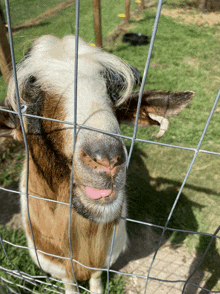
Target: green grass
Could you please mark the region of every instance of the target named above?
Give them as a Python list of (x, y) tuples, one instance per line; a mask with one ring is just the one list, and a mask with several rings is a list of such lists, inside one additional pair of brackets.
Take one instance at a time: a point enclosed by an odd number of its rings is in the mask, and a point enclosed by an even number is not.
[[(196, 96), (187, 108), (188, 109), (177, 116), (169, 119), (170, 123), (169, 131), (164, 136), (161, 141), (172, 144), (196, 147), (200, 136), (217, 93), (219, 85), (220, 70), (216, 65), (220, 60), (219, 53), (219, 38), (216, 37), (217, 30), (193, 25), (182, 25), (175, 22), (170, 18), (161, 16), (151, 61), (151, 65), (149, 70), (145, 88), (148, 89), (159, 89), (176, 91), (181, 90), (191, 90), (196, 92)], [(122, 44), (112, 51), (113, 52), (123, 58), (143, 72), (147, 54), (148, 46), (134, 47)], [(145, 16), (136, 25), (135, 31), (150, 35), (154, 20), (152, 12), (146, 12)], [(216, 126), (219, 121), (219, 116), (215, 115), (210, 126), (206, 139), (210, 141), (214, 139), (217, 144), (217, 150), (220, 142)], [(147, 131), (139, 129), (138, 138), (155, 138), (150, 135), (153, 129), (149, 127)]]
[[(155, 139), (158, 128), (139, 128), (137, 135), (138, 138), (195, 148), (198, 143), (219, 87), (220, 67), (219, 43), (220, 39), (219, 30), (219, 25), (210, 27), (178, 23), (169, 17), (161, 16), (145, 88), (178, 91), (192, 90), (196, 92), (196, 96), (186, 109), (176, 116), (169, 118), (170, 125), (168, 130), (160, 140)], [(193, 156), (193, 152), (136, 142), (134, 151), (128, 173), (127, 189), (129, 205), (129, 217), (140, 220), (150, 219), (153, 224), (164, 225)], [(199, 154), (187, 181), (168, 226), (172, 228), (204, 232), (213, 234), (219, 224), (220, 189), (218, 156), (203, 154)], [(43, 34), (52, 34), (61, 37), (74, 31), (74, 6), (70, 6), (31, 29), (25, 29), (14, 35), (15, 55), (18, 63), (33, 40)], [(122, 43), (120, 37), (111, 48), (107, 47), (108, 51), (121, 57), (143, 72), (147, 56), (149, 45), (137, 47), (133, 47)], [(104, 42), (121, 20), (117, 15), (124, 12), (124, 3), (104, 0), (102, 4), (102, 21)], [(185, 246), (191, 251), (203, 252), (210, 237), (201, 237), (191, 234), (167, 231), (166, 238), (170, 240), (172, 246)], [(80, 14), (80, 34), (86, 41), (94, 43), (93, 20), (91, 1), (81, 1)], [(219, 105), (218, 105), (210, 124), (202, 146), (203, 149), (219, 152), (220, 148), (219, 125)], [(138, 21), (131, 21), (130, 30), (151, 36), (155, 15), (154, 8), (146, 10)], [(219, 261), (219, 240), (212, 244), (211, 250), (201, 268), (210, 273), (214, 273), (214, 278), (219, 278), (220, 274), (216, 268)], [(0, 171), (0, 180), (2, 185), (9, 184), (8, 180), (14, 175), (9, 170), (14, 170), (13, 166)], [(20, 23), (30, 17), (24, 12), (26, 8), (21, 6), (23, 15), (17, 19), (17, 13), (12, 17), (14, 25)], [(166, 7), (183, 7), (185, 2), (174, 0), (165, 3)], [(121, 125), (123, 135), (132, 136), (133, 130), (132, 126)], [(0, 100), (4, 98), (6, 91), (3, 79), (1, 77), (0, 84), (1, 95)], [(209, 287), (215, 290), (220, 290), (220, 285), (216, 282)], [(13, 2), (13, 8), (15, 12), (18, 4), (23, 2)], [(44, 10), (33, 12), (29, 10), (33, 17)], [(126, 139), (126, 144), (129, 150), (130, 141)], [(16, 234), (14, 240), (17, 244), (19, 239)], [(48, 7), (53, 4), (47, 1)], [(10, 238), (11, 232), (5, 237)], [(22, 162), (22, 158), (17, 161)]]
[[(33, 0), (19, 0), (19, 2), (16, 0), (9, 0), (9, 4), (11, 20), (12, 24), (13, 27), (21, 24), (27, 20), (31, 19), (35, 17), (49, 9), (53, 8), (54, 7), (60, 3), (64, 1), (62, 0), (46, 0), (48, 1), (40, 0), (37, 1)], [(5, 2), (2, 3), (2, 8), (4, 12), (5, 16), (6, 15), (5, 10)]]

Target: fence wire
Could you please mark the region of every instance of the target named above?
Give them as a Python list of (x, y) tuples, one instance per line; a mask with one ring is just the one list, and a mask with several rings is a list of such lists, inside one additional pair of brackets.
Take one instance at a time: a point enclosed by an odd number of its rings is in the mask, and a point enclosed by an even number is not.
[[(163, 0), (159, 0), (151, 39), (138, 100), (137, 109), (137, 113), (132, 137), (116, 134), (77, 124), (76, 118), (77, 102), (78, 55), (79, 19), (79, 12), (80, 0), (75, 0), (76, 9), (75, 32), (76, 47), (75, 62), (75, 74), (73, 78), (74, 88), (74, 109), (75, 113), (74, 118), (74, 123), (22, 113), (19, 96), (14, 50), (10, 14), (10, 10), (8, 0), (5, 0), (9, 39), (10, 43), (13, 71), (18, 112), (1, 109), (1, 111), (17, 114), (20, 120), (25, 146), (27, 161), (26, 195), (28, 218), (30, 226), (34, 249), (38, 265), (42, 273), (42, 276), (33, 276), (25, 272), (19, 270), (18, 265), (13, 263), (4, 246), (9, 244), (11, 247), (24, 249), (28, 251), (29, 247), (15, 244), (4, 239), (0, 235), (0, 241), (1, 247), (4, 252), (5, 256), (14, 269), (10, 270), (0, 265), (0, 272), (2, 271), (6, 274), (7, 278), (0, 277), (0, 293), (6, 293), (2, 286), (7, 289), (7, 293), (19, 293), (23, 290), (28, 293), (38, 293), (28, 287), (28, 284), (36, 286), (41, 286), (44, 292), (59, 293), (65, 289), (61, 286), (54, 285), (54, 282), (60, 282), (60, 281), (48, 275), (42, 268), (39, 260), (38, 253), (42, 253), (49, 256), (63, 259), (70, 260), (74, 279), (74, 284), (77, 288), (77, 293), (82, 293), (82, 291), (93, 293), (83, 286), (78, 284), (74, 273), (73, 262), (77, 263), (89, 269), (97, 270), (101, 270), (107, 274), (107, 293), (110, 293), (110, 273), (131, 277), (141, 278), (146, 280), (144, 293), (147, 293), (149, 280), (172, 284), (179, 283), (183, 283), (182, 294), (184, 294), (188, 283), (204, 291), (204, 293), (220, 293), (220, 291), (213, 291), (202, 287), (189, 281), (200, 267), (206, 256), (214, 240), (220, 240), (220, 236), (217, 235), (220, 230), (220, 225), (213, 234), (201, 232), (172, 228), (168, 226), (174, 211), (198, 154), (201, 153), (216, 155), (220, 155), (220, 153), (200, 149), (211, 119), (217, 104), (220, 97), (220, 89), (218, 92), (198, 144), (196, 148), (185, 147), (146, 140), (137, 138), (138, 121), (140, 110), (142, 96), (147, 77), (150, 62), (159, 21)], [(116, 219), (111, 244), (110, 255), (107, 268), (100, 269), (88, 267), (73, 259), (73, 255), (71, 243), (71, 214), (72, 198), (73, 176), (73, 167), (70, 180), (71, 187), (69, 204), (28, 194), (29, 160), (29, 154), (28, 145), (23, 122), (23, 116), (38, 118), (63, 123), (74, 127), (74, 142), (73, 151), (75, 150), (76, 134), (76, 129), (81, 128), (131, 140), (131, 144), (128, 157), (127, 166), (128, 169), (135, 142), (139, 142), (190, 151), (195, 152), (191, 162), (164, 226), (160, 226), (152, 223), (139, 221), (132, 219), (120, 217), (120, 219), (131, 223), (135, 223), (162, 230), (158, 244), (149, 267), (147, 275), (142, 275), (117, 271), (110, 268), (116, 230)], [(192, 273), (184, 280), (176, 280), (156, 278), (151, 276), (151, 270), (159, 250), (161, 247), (163, 238), (166, 231), (180, 232), (210, 237), (210, 240), (199, 262)], [(31, 223), (29, 208), (29, 197), (33, 197), (41, 201), (50, 201), (55, 203), (69, 206), (69, 224), (68, 228), (69, 234), (70, 258), (64, 257), (51, 254), (37, 249), (35, 243)], [(7, 192), (25, 194), (20, 192), (1, 187), (0, 189)], [(10, 280), (10, 277), (14, 277), (23, 282), (23, 284), (16, 283)], [(18, 288), (16, 291), (10, 286), (14, 285)], [(51, 285), (53, 289), (47, 288)]]

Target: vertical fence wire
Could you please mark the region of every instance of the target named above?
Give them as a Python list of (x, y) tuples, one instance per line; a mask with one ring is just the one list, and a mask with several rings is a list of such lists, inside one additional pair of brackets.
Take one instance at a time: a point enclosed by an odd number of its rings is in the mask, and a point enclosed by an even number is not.
[(138, 123), (140, 111), (141, 104), (143, 92), (147, 77), (149, 67), (152, 53), (155, 39), (158, 26), (159, 22), (160, 16), (163, 0), (159, 0), (154, 24), (153, 31), (149, 48), (147, 59), (143, 75), (143, 77), (139, 94), (138, 102), (137, 107), (135, 122), (132, 140), (129, 152), (127, 163), (127, 168), (128, 168), (133, 150), (136, 138), (137, 131), (138, 127)]
[[(17, 113), (20, 121), (25, 144), (25, 149), (27, 158), (27, 162), (26, 166), (27, 170), (26, 179), (26, 190), (27, 212), (29, 224), (30, 226), (34, 249), (38, 265), (42, 272), (49, 282), (48, 285), (52, 285), (52, 281), (53, 279), (48, 276), (41, 267), (34, 239), (30, 216), (29, 207), (28, 181), (29, 175), (29, 156), (28, 145), (24, 127), (23, 118), (24, 114), (22, 114), (19, 96), (14, 51), (9, 7), (8, 0), (5, 0), (7, 20), (8, 20), (8, 29), (12, 60), (16, 98), (18, 109)], [(194, 155), (178, 193), (171, 209), (159, 240), (158, 246), (154, 254), (146, 277), (146, 281), (144, 293), (146, 293), (151, 270), (166, 231), (168, 229), (168, 225), (186, 182), (196, 158), (199, 152), (209, 124), (220, 96), (220, 90), (219, 90), (201, 136), (197, 147), (194, 151)], [(133, 136), (128, 138), (132, 141), (131, 142), (127, 164), (127, 169), (129, 166), (135, 142), (139, 140), (136, 137), (142, 96), (147, 76), (157, 29), (160, 17), (160, 14), (163, 0), (159, 0), (155, 20), (154, 27), (149, 49), (139, 96), (138, 101), (137, 112), (134, 129)], [(79, 9), (80, 1), (76, 0), (76, 10), (75, 33), (75, 63), (74, 86), (74, 134), (73, 155), (74, 153), (76, 140), (77, 126), (77, 96), (78, 48), (79, 26)], [(80, 293), (79, 287), (83, 289), (85, 288), (79, 285), (75, 277), (73, 262), (78, 262), (73, 259), (73, 254), (71, 240), (71, 214), (73, 185), (73, 165), (72, 167), (70, 183), (69, 218), (69, 223), (68, 227), (70, 251), (70, 260), (74, 279), (77, 289), (77, 293)], [(217, 237), (220, 227), (219, 227), (212, 236), (210, 241), (205, 250), (200, 262), (192, 273), (186, 280), (183, 287), (182, 294), (185, 291), (187, 284), (190, 284), (190, 280), (202, 263), (213, 241)], [(109, 281), (110, 267), (113, 250), (116, 231), (116, 224), (115, 222), (113, 233), (109, 258), (107, 269), (107, 294), (110, 290)], [(13, 266), (20, 277), (24, 281), (23, 288), (25, 288), (25, 282), (31, 283), (29, 277), (20, 272), (15, 265), (11, 261), (5, 250), (5, 255), (9, 261)], [(0, 280), (12, 293), (17, 293), (12, 291), (2, 278)], [(220, 293), (220, 291), (212, 291), (199, 287), (210, 293)], [(4, 251), (3, 239), (0, 237), (0, 243)], [(175, 146), (184, 149), (190, 149), (185, 147)], [(168, 144), (163, 144), (171, 147), (175, 147)], [(10, 272), (6, 270), (6, 274), (9, 274)], [(19, 287), (17, 292), (21, 293)], [(146, 222), (142, 224), (149, 225)], [(55, 293), (59, 293), (61, 292), (53, 291)], [(148, 142), (145, 140), (146, 143), (151, 143), (153, 142)], [(33, 282), (37, 281), (36, 277)], [(44, 292), (48, 289), (44, 288)], [(36, 292), (30, 290), (31, 292), (36, 293)], [(161, 143), (154, 143), (159, 145)], [(160, 278), (158, 281), (162, 281)]]
[(114, 243), (116, 232), (116, 226), (118, 219), (116, 219), (115, 222), (113, 232), (111, 245), (110, 250), (110, 254), (108, 263), (107, 272), (107, 294), (109, 294), (109, 289), (110, 275), (109, 277), (110, 272), (110, 268), (111, 262), (113, 251)]
[(69, 239), (70, 257), (71, 267), (74, 280), (75, 283), (77, 288), (77, 292), (80, 293), (79, 286), (78, 282), (77, 282), (74, 270), (73, 261), (73, 253), (71, 237), (71, 225), (72, 205), (73, 185), (73, 168), (74, 162), (73, 157), (74, 157), (76, 141), (77, 137), (77, 91), (78, 71), (78, 54), (79, 26), (79, 13), (80, 1), (76, 0), (76, 5), (75, 3), (76, 8), (75, 19), (75, 59), (74, 80), (74, 117), (73, 138), (73, 149), (72, 164), (70, 180), (70, 185), (69, 206), (69, 216), (68, 233)]

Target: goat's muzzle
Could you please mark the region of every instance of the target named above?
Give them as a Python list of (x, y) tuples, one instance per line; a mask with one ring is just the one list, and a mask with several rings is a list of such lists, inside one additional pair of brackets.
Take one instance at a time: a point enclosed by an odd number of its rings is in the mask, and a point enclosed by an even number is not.
[(82, 192), (88, 199), (88, 201), (96, 201), (96, 203), (105, 204), (113, 202), (117, 196), (117, 191), (124, 187), (126, 175), (126, 153), (124, 145), (120, 139), (112, 137), (102, 136), (102, 140), (100, 139), (88, 142), (80, 147), (79, 151), (75, 159), (74, 170), (74, 176), (75, 184), (79, 187)]

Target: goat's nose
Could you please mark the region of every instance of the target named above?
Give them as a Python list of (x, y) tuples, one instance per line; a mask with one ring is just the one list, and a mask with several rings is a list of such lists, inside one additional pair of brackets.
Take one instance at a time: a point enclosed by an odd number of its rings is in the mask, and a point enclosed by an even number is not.
[(125, 152), (122, 144), (119, 141), (119, 143), (113, 146), (98, 146), (101, 144), (94, 145), (89, 148), (83, 148), (83, 149), (80, 155), (80, 159), (82, 160), (86, 167), (96, 171), (99, 172), (103, 172), (108, 175), (113, 176), (115, 175), (118, 169), (126, 160)]
[(124, 160), (123, 155), (117, 155), (113, 158), (109, 159), (107, 156), (103, 156), (98, 152), (94, 153), (96, 154), (88, 155), (87, 153), (83, 152), (82, 152), (80, 157), (81, 157), (82, 162), (83, 161), (87, 168), (89, 168), (93, 170), (97, 170), (97, 172), (103, 172), (106, 174), (113, 176), (115, 175), (117, 171), (119, 166), (123, 163)]

